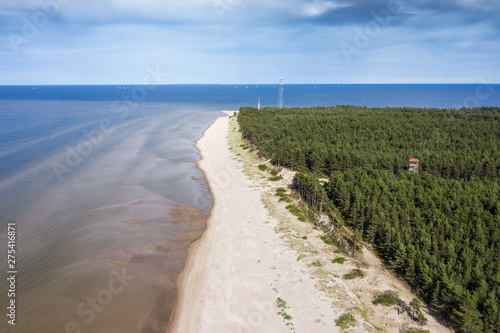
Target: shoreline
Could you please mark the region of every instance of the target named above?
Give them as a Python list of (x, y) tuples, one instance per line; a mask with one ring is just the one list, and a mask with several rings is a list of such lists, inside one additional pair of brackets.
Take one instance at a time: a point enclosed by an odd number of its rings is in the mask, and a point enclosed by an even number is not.
[(217, 118), (203, 133), (201, 137), (195, 143), (194, 147), (198, 149), (201, 159), (196, 162), (197, 167), (202, 171), (207, 182), (209, 192), (213, 199), (213, 204), (206, 222), (206, 229), (200, 238), (193, 240), (191, 245), (187, 252), (187, 254), (183, 269), (176, 279), (176, 291), (177, 299), (170, 317), (169, 324), (166, 332), (171, 333), (179, 331), (179, 322), (181, 314), (180, 310), (184, 307), (186, 302), (184, 292), (187, 286), (186, 280), (189, 275), (193, 275), (194, 271), (194, 265), (195, 259), (199, 250), (200, 242), (202, 242), (211, 224), (212, 215), (217, 204), (216, 197), (213, 192), (213, 180), (205, 168), (204, 165), (206, 151), (202, 148), (207, 132), (221, 120), (230, 116), (238, 111), (221, 111), (222, 113), (226, 113), (226, 117), (222, 116)]
[[(314, 224), (301, 222), (286, 209), (288, 203), (280, 201), (276, 195), (276, 188), (288, 188), (293, 178), (294, 172), (282, 168), (283, 179), (277, 182), (269, 181), (270, 171), (260, 171), (256, 165), (265, 164), (271, 169), (276, 168), (255, 156), (240, 136), (235, 119), (222, 116), (209, 126), (194, 146), (200, 151), (201, 160), (196, 163), (204, 174), (214, 202), (203, 235), (193, 242), (187, 253), (184, 268), (176, 280), (177, 299), (167, 332), (305, 332), (332, 333), (344, 331), (336, 323), (344, 314), (351, 314), (356, 322), (350, 327), (358, 332), (398, 332), (402, 328), (418, 327), (416, 323), (405, 313), (396, 312), (394, 308), (373, 305), (372, 301), (377, 294), (386, 290), (395, 290), (407, 304), (414, 296), (407, 285), (383, 269), (383, 264), (367, 248), (352, 257), (345, 258), (345, 264), (337, 264), (332, 260), (346, 256), (333, 245), (326, 244), (321, 238), (324, 234)], [(423, 328), (438, 333), (451, 331), (438, 323), (424, 308), (425, 315), (430, 321)], [(354, 269), (362, 269), (365, 277), (348, 281), (342, 276)]]
[(272, 216), (262, 197), (262, 185), (247, 175), (245, 167), (230, 148), (228, 140), (229, 128), (229, 117), (219, 117), (204, 133), (195, 146), (199, 149), (202, 160), (198, 161), (198, 166), (204, 173), (213, 198), (213, 206), (207, 221), (207, 228), (200, 239), (196, 240), (189, 249), (184, 268), (177, 278), (177, 300), (167, 332), (267, 332), (286, 333), (295, 331), (304, 332), (311, 329), (319, 333), (340, 333), (340, 328), (335, 326), (335, 320), (341, 313), (330, 315), (332, 309), (331, 302), (317, 289), (315, 280), (311, 280), (309, 274), (296, 257), (296, 251), (281, 240), (283, 236), (276, 230), (281, 227), (280, 220)]

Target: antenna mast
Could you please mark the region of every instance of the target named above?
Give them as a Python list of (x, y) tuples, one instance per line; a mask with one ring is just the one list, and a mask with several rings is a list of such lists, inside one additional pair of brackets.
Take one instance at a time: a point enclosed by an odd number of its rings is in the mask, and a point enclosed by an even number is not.
[(278, 108), (281, 109), (284, 107), (283, 95), (284, 89), (283, 85), (284, 83), (283, 78), (280, 78), (279, 98), (278, 101)]

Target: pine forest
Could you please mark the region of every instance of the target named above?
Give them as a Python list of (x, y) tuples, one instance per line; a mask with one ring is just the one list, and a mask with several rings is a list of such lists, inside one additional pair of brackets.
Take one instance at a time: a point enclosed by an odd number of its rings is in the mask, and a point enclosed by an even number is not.
[[(263, 108), (241, 107), (238, 119), (243, 136), (256, 146), (259, 153), (276, 165), (290, 168), (297, 171), (293, 184), (295, 189), (314, 211), (329, 214), (333, 223), (346, 225), (354, 231), (359, 241), (371, 243), (391, 270), (405, 279), (416, 292), (421, 297), (459, 332), (500, 332), (500, 108), (492, 107), (453, 109), (391, 108), (372, 108), (352, 106), (305, 108)], [(409, 159), (419, 159), (418, 172), (409, 172)], [(328, 182), (319, 182), (324, 177)]]

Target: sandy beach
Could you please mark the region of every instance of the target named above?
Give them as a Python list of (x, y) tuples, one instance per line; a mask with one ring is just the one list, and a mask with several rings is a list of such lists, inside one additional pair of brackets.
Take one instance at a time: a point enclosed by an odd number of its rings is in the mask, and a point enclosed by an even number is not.
[[(273, 182), (268, 181), (269, 173), (258, 170), (257, 163), (264, 163), (245, 147), (238, 132), (235, 120), (228, 117), (221, 117), (216, 120), (197, 143), (202, 159), (199, 164), (207, 179), (214, 201), (206, 230), (201, 238), (193, 243), (189, 251), (184, 270), (177, 279), (178, 299), (168, 332), (379, 332), (399, 332), (400, 328), (419, 327), (406, 313), (398, 314), (396, 309), (373, 305), (371, 301), (378, 292), (393, 290), (399, 293), (401, 299), (408, 304), (413, 296), (405, 284), (382, 269), (382, 263), (366, 249), (352, 258), (346, 258), (345, 264), (332, 263), (333, 259), (346, 255), (321, 240), (322, 232), (312, 224), (299, 221), (285, 209), (287, 204), (274, 195), (277, 187), (288, 187), (293, 176), (292, 171), (282, 170), (283, 181)], [(423, 328), (435, 332), (452, 332), (438, 323), (424, 308), (425, 314), (429, 321)], [(345, 314), (352, 314), (356, 322), (349, 327), (341, 329), (335, 321)], [(355, 268), (361, 269), (366, 276), (355, 280), (346, 280), (341, 277)]]

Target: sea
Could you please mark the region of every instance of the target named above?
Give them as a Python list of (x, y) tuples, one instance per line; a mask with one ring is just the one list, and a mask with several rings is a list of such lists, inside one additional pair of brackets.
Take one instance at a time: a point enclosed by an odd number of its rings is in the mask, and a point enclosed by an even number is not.
[[(259, 96), (262, 107), (277, 106), (280, 85), (239, 84), (235, 85), (168, 85), (150, 86), (136, 85), (76, 86), (0, 86), (0, 246), (2, 274), (0, 289), (0, 332), (38, 332), (166, 332), (176, 300), (175, 280), (181, 271), (190, 245), (202, 235), (212, 204), (212, 198), (203, 174), (195, 164), (200, 158), (194, 143), (217, 117), (224, 116), (220, 110), (237, 110), (242, 106), (256, 106)], [(482, 83), (445, 85), (283, 85), (284, 107), (352, 105), (372, 107), (410, 107), (455, 108), (482, 106), (500, 106), (500, 85)]]

